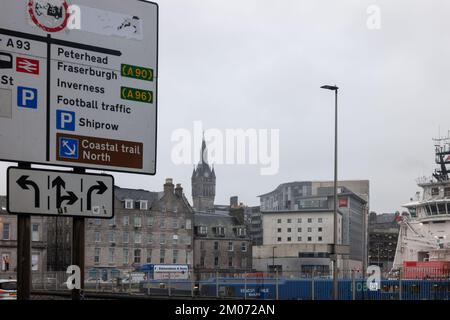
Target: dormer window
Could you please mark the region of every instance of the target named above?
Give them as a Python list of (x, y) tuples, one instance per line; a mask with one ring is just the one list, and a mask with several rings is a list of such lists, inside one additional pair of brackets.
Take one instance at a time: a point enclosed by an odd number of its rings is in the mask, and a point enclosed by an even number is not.
[(207, 235), (207, 226), (199, 226), (198, 225), (197, 230), (198, 235)]
[(246, 235), (246, 228), (244, 227), (237, 227), (236, 229), (236, 233), (238, 237), (245, 237)]
[(126, 199), (125, 202), (125, 209), (134, 209), (134, 201), (130, 199)]
[(224, 237), (225, 235), (225, 227), (221, 226), (217, 226), (216, 228), (215, 226), (215, 233), (217, 236)]
[(140, 200), (140, 210), (148, 210), (148, 201), (146, 200)]

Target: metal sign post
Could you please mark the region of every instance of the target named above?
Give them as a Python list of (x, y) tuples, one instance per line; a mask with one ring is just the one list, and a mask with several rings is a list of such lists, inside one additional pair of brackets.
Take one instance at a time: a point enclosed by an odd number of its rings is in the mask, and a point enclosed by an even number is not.
[[(140, 0), (123, 2), (119, 0), (2, 0), (0, 15), (0, 161), (19, 162), (19, 168), (8, 168), (8, 212), (18, 214), (18, 299), (29, 299), (31, 290), (31, 244), (30, 215), (73, 217), (73, 249), (72, 262), (81, 269), (81, 290), (73, 290), (73, 299), (80, 299), (84, 284), (85, 218), (111, 219), (114, 214), (114, 179), (109, 175), (86, 175), (85, 169), (152, 175), (156, 173), (159, 8), (156, 3)], [(31, 169), (31, 164), (37, 164), (75, 168), (75, 173)]]

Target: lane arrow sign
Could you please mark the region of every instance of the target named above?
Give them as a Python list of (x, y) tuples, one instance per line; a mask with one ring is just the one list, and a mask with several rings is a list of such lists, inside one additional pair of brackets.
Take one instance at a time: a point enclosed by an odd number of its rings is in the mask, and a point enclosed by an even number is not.
[(92, 195), (93, 191), (97, 190), (97, 194), (100, 195), (104, 194), (108, 189), (108, 187), (101, 181), (97, 181), (97, 185), (93, 186), (92, 187), (88, 189), (87, 196), (87, 210), (92, 210)]
[(39, 188), (37, 184), (31, 180), (28, 180), (29, 176), (24, 175), (20, 177), (16, 182), (23, 190), (29, 190), (29, 186), (30, 186), (34, 189), (35, 195), (35, 208), (40, 208), (40, 192)]
[(78, 198), (72, 191), (68, 191), (66, 196), (62, 196), (61, 192), (63, 188), (64, 190), (66, 185), (64, 180), (59, 176), (57, 178), (52, 181), (52, 188), (57, 188), (56, 191), (56, 199), (57, 209), (61, 208), (61, 206), (64, 201), (68, 201), (67, 205), (73, 205), (78, 199)]

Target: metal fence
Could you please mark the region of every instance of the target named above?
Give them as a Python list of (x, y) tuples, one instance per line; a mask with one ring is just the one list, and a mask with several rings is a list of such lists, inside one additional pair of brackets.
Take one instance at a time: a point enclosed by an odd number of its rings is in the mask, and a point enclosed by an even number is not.
[[(228, 299), (295, 300), (330, 300), (333, 296), (333, 275), (327, 272), (276, 271), (270, 272), (236, 273), (232, 272), (215, 272), (189, 275), (188, 279), (171, 279), (170, 275), (165, 279), (134, 279), (131, 272), (119, 275), (115, 274), (109, 275), (107, 279), (101, 278), (91, 278), (86, 272), (84, 286), (86, 292), (99, 292), (146, 296), (192, 297)], [(380, 282), (374, 286), (367, 282), (368, 278), (359, 271), (349, 270), (342, 270), (337, 273), (338, 285), (338, 300), (450, 300), (450, 271), (439, 269), (420, 269), (415, 270), (411, 269), (381, 274)], [(69, 275), (64, 272), (32, 272), (32, 290), (57, 291), (67, 291), (67, 280)], [(15, 273), (0, 273), (0, 279), (15, 278)]]

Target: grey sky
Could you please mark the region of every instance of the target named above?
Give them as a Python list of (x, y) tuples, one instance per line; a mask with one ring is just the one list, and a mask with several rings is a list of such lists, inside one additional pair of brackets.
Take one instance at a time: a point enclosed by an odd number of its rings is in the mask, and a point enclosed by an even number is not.
[[(238, 128), (280, 129), (280, 172), (273, 176), (261, 176), (259, 166), (217, 165), (217, 203), (228, 203), (229, 196), (238, 195), (243, 202), (250, 205), (258, 204), (257, 195), (271, 191), (281, 183), (299, 180), (333, 179), (333, 94), (319, 89), (322, 84), (337, 84), (340, 88), (340, 130), (339, 179), (369, 179), (371, 184), (371, 209), (379, 212), (396, 211), (418, 190), (414, 180), (421, 175), (430, 175), (434, 168), (433, 137), (437, 136), (439, 127), (443, 135), (450, 127), (450, 83), (448, 79), (450, 68), (450, 2), (446, 0), (419, 1), (409, 0), (338, 0), (165, 0), (160, 2), (160, 43), (158, 165), (156, 177), (121, 174), (115, 174), (117, 186), (161, 190), (165, 177), (171, 177), (185, 188), (186, 195), (190, 198), (190, 180), (192, 165), (175, 166), (171, 161), (171, 150), (174, 144), (170, 140), (173, 130), (180, 128), (192, 130), (194, 121), (201, 120), (205, 128), (230, 129)], [(381, 30), (368, 30), (366, 23), (369, 16), (366, 11), (370, 5), (378, 5), (381, 10)], [(0, 194), (6, 194), (6, 163), (0, 166)]]

